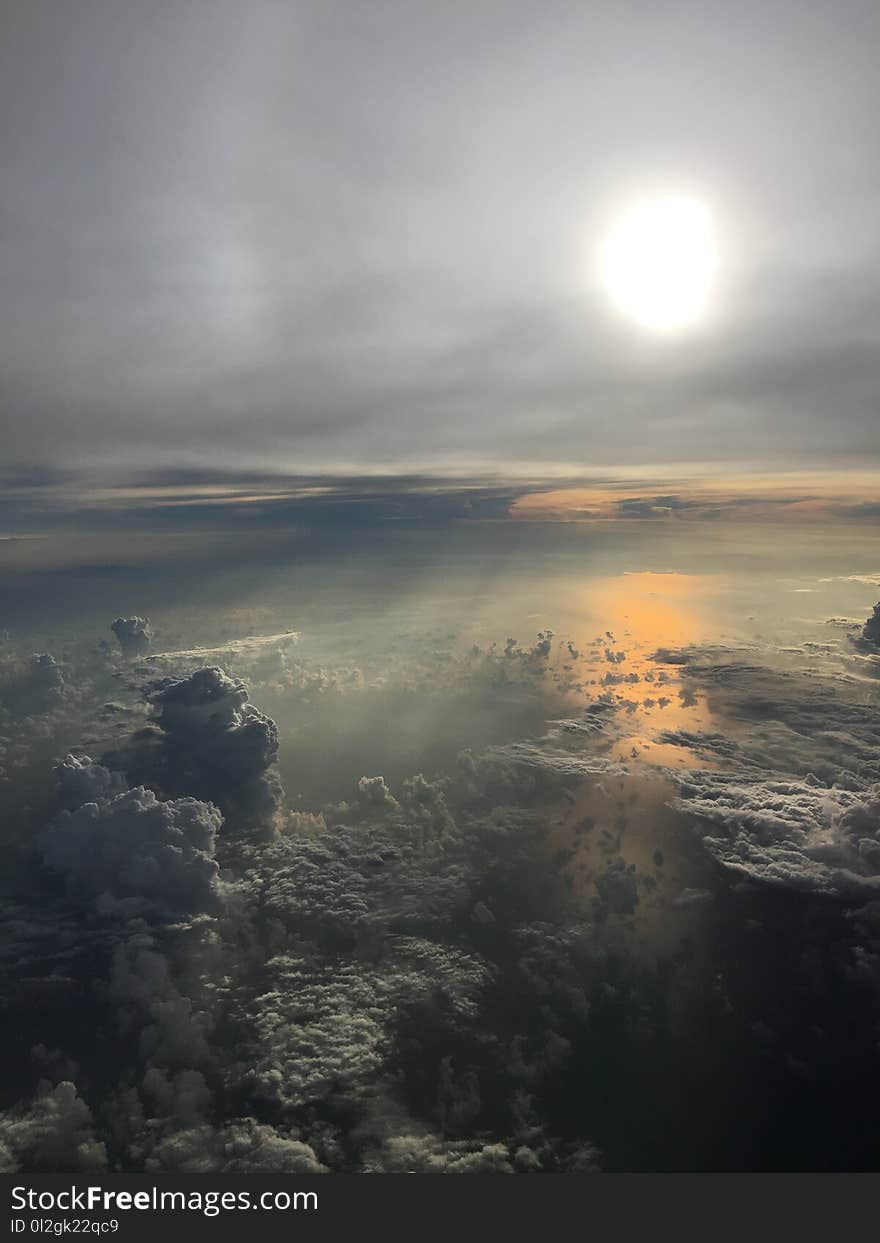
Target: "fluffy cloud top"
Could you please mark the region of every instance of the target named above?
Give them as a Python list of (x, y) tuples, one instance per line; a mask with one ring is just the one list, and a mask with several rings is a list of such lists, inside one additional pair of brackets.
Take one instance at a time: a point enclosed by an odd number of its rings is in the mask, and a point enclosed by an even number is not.
[(880, 601), (874, 607), (872, 615), (866, 621), (862, 630), (862, 637), (865, 642), (875, 645), (880, 646)]
[(58, 784), (59, 796), (67, 808), (74, 809), (87, 802), (104, 803), (127, 789), (123, 776), (92, 760), (87, 756), (79, 757), (69, 754), (54, 768)]
[(274, 722), (250, 703), (245, 684), (211, 665), (161, 687), (152, 697), (163, 736), (157, 776), (169, 793), (187, 794), (213, 801), (234, 821), (249, 827), (270, 827), (280, 806), (282, 791), (273, 767), (278, 754), (278, 733)]
[(191, 798), (163, 801), (146, 788), (118, 791), (118, 777), (86, 757), (82, 761), (69, 756), (60, 767), (62, 788), (79, 790), (90, 799), (73, 811), (64, 810), (43, 838), (42, 854), (47, 865), (64, 874), (71, 890), (96, 902), (103, 909), (135, 912), (144, 908), (191, 912), (209, 909), (215, 905), (218, 868), (214, 858), (215, 840), (223, 820), (217, 808)]
[(32, 654), (28, 657), (13, 651), (4, 641), (4, 636), (0, 633), (0, 708), (20, 718), (48, 712), (62, 704), (65, 687), (64, 673), (53, 655), (45, 652)]
[(827, 895), (867, 898), (880, 892), (880, 786), (863, 793), (840, 789), (827, 789), (815, 780), (760, 781), (737, 775), (692, 772), (680, 784), (679, 809), (723, 830), (706, 837), (705, 844), (711, 855), (724, 867), (764, 882)]
[(205, 1124), (185, 1130), (177, 1131), (163, 1138), (147, 1159), (146, 1168), (152, 1171), (173, 1171), (181, 1173), (208, 1173), (213, 1172), (295, 1174), (319, 1174), (329, 1172), (318, 1159), (312, 1147), (252, 1118), (242, 1118), (216, 1130)]
[(32, 1171), (46, 1170), (52, 1172), (66, 1171), (77, 1172), (103, 1169), (106, 1165), (105, 1145), (95, 1139), (91, 1111), (79, 1096), (73, 1083), (65, 1081), (52, 1088), (49, 1084), (43, 1084), (31, 1106), (14, 1108), (0, 1115), (0, 1172), (13, 1173), (21, 1169)]
[(117, 640), (124, 655), (131, 656), (143, 654), (149, 649), (152, 633), (148, 619), (134, 615), (129, 617), (117, 617), (112, 624), (111, 628)]

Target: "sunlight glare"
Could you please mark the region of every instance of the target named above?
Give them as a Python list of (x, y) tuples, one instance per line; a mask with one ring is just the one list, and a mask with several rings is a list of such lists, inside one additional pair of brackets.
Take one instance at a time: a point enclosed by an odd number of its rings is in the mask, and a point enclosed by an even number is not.
[(614, 303), (621, 312), (651, 330), (661, 332), (675, 331), (699, 319), (706, 307), (717, 264), (716, 246), (711, 216), (704, 204), (693, 199), (673, 198), (646, 202), (630, 211), (613, 228), (603, 244), (601, 260), (603, 282)]

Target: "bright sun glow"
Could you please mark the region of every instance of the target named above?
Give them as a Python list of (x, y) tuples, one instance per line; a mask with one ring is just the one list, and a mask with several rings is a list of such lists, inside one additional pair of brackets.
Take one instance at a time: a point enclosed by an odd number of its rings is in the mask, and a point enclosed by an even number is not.
[(602, 248), (602, 274), (605, 285), (618, 309), (644, 326), (655, 331), (673, 331), (686, 326), (699, 318), (706, 307), (717, 263), (714, 233), (710, 215), (704, 204), (690, 199), (674, 198), (648, 202), (632, 210), (612, 230)]

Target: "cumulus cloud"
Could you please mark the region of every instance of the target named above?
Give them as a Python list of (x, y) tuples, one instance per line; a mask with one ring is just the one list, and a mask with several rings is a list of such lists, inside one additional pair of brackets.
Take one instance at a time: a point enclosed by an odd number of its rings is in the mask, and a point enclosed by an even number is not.
[(126, 656), (136, 656), (144, 654), (149, 650), (152, 637), (152, 631), (148, 619), (134, 615), (129, 617), (118, 617), (113, 621), (111, 628), (118, 642), (122, 652)]
[(862, 684), (850, 677), (823, 668), (806, 671), (741, 662), (731, 652), (726, 660), (705, 661), (693, 653), (685, 673), (686, 687), (704, 693), (717, 727), (711, 731), (672, 730), (660, 732), (658, 740), (689, 748), (704, 756), (778, 775), (817, 776), (827, 784), (847, 784), (856, 788), (880, 780), (880, 720)]
[(374, 819), (365, 822), (355, 808), (356, 821), (289, 833), (269, 846), (242, 856), (247, 868), (244, 879), (254, 902), (267, 916), (300, 935), (327, 945), (352, 945), (390, 929), (416, 931), (439, 927), (461, 916), (472, 904), (467, 852), (460, 842), (450, 840), (444, 819), (440, 825), (420, 807), (414, 814), (402, 809), (396, 821), (388, 822), (384, 803), (374, 807)]
[(273, 987), (254, 1000), (252, 1022), (258, 1041), (256, 1062), (245, 1078), (255, 1095), (283, 1109), (292, 1109), (358, 1088), (380, 1071), (389, 1046), (389, 1005), (380, 988), (374, 971), (354, 962), (324, 965), (299, 956), (282, 955), (268, 963)]
[(437, 833), (451, 833), (455, 828), (454, 820), (447, 801), (448, 782), (428, 780), (422, 773), (417, 773), (402, 782), (400, 793), (400, 801), (405, 815), (431, 827)]
[(153, 697), (159, 724), (166, 737), (166, 758), (173, 782), (179, 789), (192, 782), (192, 794), (209, 798), (252, 824), (270, 824), (280, 805), (281, 787), (273, 768), (278, 756), (278, 732), (274, 722), (248, 701), (248, 692), (242, 681), (228, 677), (220, 668), (211, 665), (160, 689)]
[(64, 810), (46, 833), (41, 846), (45, 864), (64, 875), (71, 893), (91, 901), (101, 910), (132, 914), (148, 910), (175, 912), (210, 910), (216, 906), (218, 866), (214, 858), (216, 836), (223, 821), (217, 808), (190, 798), (162, 801), (149, 789), (119, 790), (119, 777), (86, 757), (79, 761), (70, 755), (58, 768), (63, 793), (81, 795), (89, 799), (74, 810)]
[(63, 670), (51, 653), (43, 652), (26, 655), (17, 652), (3, 642), (0, 635), (0, 704), (18, 717), (26, 717), (35, 714), (45, 714), (60, 706), (65, 692), (65, 679)]
[(125, 767), (132, 781), (156, 786), (170, 796), (190, 796), (213, 803), (224, 813), (227, 833), (264, 833), (276, 830), (283, 792), (275, 767), (278, 751), (278, 732), (275, 722), (250, 703), (245, 683), (210, 665), (180, 679), (162, 681), (149, 697), (156, 716), (156, 727), (142, 732), (126, 747), (105, 757), (110, 765)]
[(357, 796), (359, 803), (369, 808), (381, 807), (390, 810), (397, 810), (398, 804), (385, 782), (384, 777), (380, 776), (369, 777), (365, 776), (360, 778), (357, 788)]
[(600, 1168), (600, 1153), (587, 1141), (566, 1141), (551, 1135), (534, 1117), (531, 1098), (521, 1092), (514, 1095), (515, 1106), (512, 1112), (513, 1130), (502, 1137), (493, 1139), (488, 1137), (454, 1138), (409, 1115), (391, 1085), (384, 1085), (384, 1090), (365, 1100), (365, 1115), (353, 1134), (362, 1150), (358, 1170), (368, 1174), (402, 1173), (461, 1174), (566, 1173), (594, 1173)]
[(54, 657), (48, 653), (35, 653), (30, 659), (30, 682), (38, 696), (44, 699), (48, 699), (60, 692), (64, 684), (64, 679), (61, 671)]
[(105, 803), (128, 788), (122, 775), (109, 769), (85, 756), (79, 757), (69, 754), (54, 767), (60, 799), (69, 810), (88, 802)]
[[(673, 901), (675, 910), (701, 909), (722, 897), (725, 924), (734, 929), (736, 947), (719, 974), (726, 1009), (734, 1015), (741, 1006), (749, 1017), (743, 1032), (775, 1083), (807, 1078), (828, 1109), (863, 1115), (845, 1075), (835, 1079), (835, 1087), (820, 1086), (830, 1047), (846, 1051), (854, 1082), (863, 1079), (876, 1057), (876, 1018), (880, 986), (880, 939), (874, 908), (880, 909), (880, 742), (875, 689), (863, 665), (854, 666), (851, 647), (873, 650), (871, 618), (861, 639), (849, 633), (846, 645), (804, 643), (797, 647), (765, 650), (761, 661), (722, 648), (689, 650), (684, 671), (684, 687), (701, 694), (712, 718), (710, 729), (661, 731), (658, 741), (687, 748), (706, 768), (685, 770), (670, 768), (666, 774), (678, 793), (672, 803), (717, 869), (708, 884), (688, 882)], [(820, 1160), (826, 1167), (836, 1159), (815, 1135), (806, 1142), (826, 1153)], [(848, 618), (839, 620), (845, 632), (857, 629)], [(725, 991), (730, 980), (736, 981), (736, 999)]]
[(153, 936), (132, 936), (116, 946), (107, 993), (117, 1008), (120, 1030), (127, 1034), (134, 1034), (140, 1058), (149, 1067), (192, 1070), (211, 1060), (207, 1036), (211, 1023), (206, 1011), (198, 1009), (192, 998), (178, 988), (170, 960), (158, 949)]
[(762, 882), (830, 896), (865, 899), (880, 892), (880, 786), (864, 793), (841, 789), (829, 789), (815, 781), (748, 780), (742, 776), (699, 771), (679, 780), (678, 809), (724, 831), (704, 838), (707, 850), (723, 867)]
[(115, 1145), (129, 1153), (129, 1160), (149, 1172), (194, 1174), (224, 1172), (303, 1173), (328, 1173), (311, 1146), (301, 1140), (296, 1131), (284, 1131), (248, 1116), (215, 1123), (216, 1102), (203, 1072), (190, 1068), (171, 1070), (153, 1065), (146, 1070), (139, 1085), (118, 1091), (110, 1111)]
[(383, 1072), (393, 1047), (394, 1025), (401, 1008), (417, 1006), (437, 1007), (454, 1022), (467, 1023), (476, 1017), (480, 1000), (492, 973), (477, 956), (420, 938), (393, 937), (377, 962), (289, 953), (276, 956), (267, 964), (266, 975), (272, 987), (247, 1004), (253, 1017), (256, 1060), (244, 1079), (258, 1099), (269, 1100), (288, 1111), (322, 1100), (363, 1095)]
[(371, 1174), (381, 1173), (482, 1174), (511, 1174), (515, 1172), (511, 1153), (505, 1144), (458, 1141), (446, 1141), (440, 1136), (428, 1133), (411, 1133), (391, 1136), (383, 1140), (380, 1146), (365, 1157), (363, 1172)]
[[(448, 726), (453, 739), (474, 702), (537, 706), (486, 745), (430, 751), (408, 770), (381, 756), (356, 758), (326, 794), (297, 784), (296, 810), (283, 806), (276, 766), (279, 733), (240, 679), (213, 665), (151, 683), (145, 699), (153, 720), (99, 764), (80, 751), (57, 764), (58, 804), (50, 801), (38, 840), (43, 862), (65, 880), (66, 892), (41, 869), (39, 902), (0, 909), (16, 989), (11, 1009), (28, 1023), (28, 1042), (52, 1048), (57, 1075), (86, 1084), (95, 1112), (82, 1129), (82, 1143), (105, 1144), (123, 1168), (169, 1171), (525, 1173), (592, 1171), (601, 1159), (587, 1136), (614, 1137), (615, 1067), (637, 1071), (681, 1029), (711, 1013), (723, 1040), (728, 965), (717, 969), (711, 935), (692, 949), (684, 931), (707, 928), (732, 894), (795, 891), (815, 904), (870, 904), (880, 880), (880, 788), (873, 703), (861, 684), (827, 673), (815, 685), (793, 664), (775, 671), (740, 653), (691, 648), (682, 666), (685, 693), (711, 703), (712, 726), (652, 735), (711, 761), (709, 770), (661, 774), (677, 784), (676, 816), (662, 805), (654, 840), (652, 799), (643, 797), (647, 748), (630, 759), (631, 705), (600, 683), (667, 682), (650, 669), (629, 675), (612, 633), (595, 639), (592, 683), (556, 682), (553, 635), (542, 630), (537, 642), (454, 656), (441, 634), (391, 676), (428, 716), (438, 688), (477, 687), (472, 698), (451, 697)], [(344, 725), (382, 681), (375, 668), (349, 683), (321, 650), (321, 666), (276, 666), (285, 646), (275, 634), (253, 650), (240, 642), (164, 653), (166, 670), (215, 650), (240, 663), (267, 658), (265, 695), (289, 694), (296, 676), (295, 725), (304, 735), (330, 698)], [(121, 710), (89, 717), (105, 746), (133, 720), (143, 669), (105, 660), (105, 679), (94, 702), (119, 704)], [(115, 1058), (106, 1073), (81, 1030), (66, 1038), (59, 1016), (72, 999)], [(854, 979), (874, 981), (876, 945), (859, 924), (859, 954), (844, 956)], [(6, 1141), (10, 1162), (67, 1161)], [(647, 955), (632, 948), (648, 926), (659, 931)], [(12, 1120), (45, 1110), (41, 1096)], [(578, 661), (577, 649), (560, 644), (559, 658)], [(29, 996), (52, 1000), (32, 1016)], [(65, 682), (77, 680), (65, 654)], [(334, 751), (327, 770), (342, 771)]]
[(106, 1146), (95, 1138), (92, 1114), (72, 1082), (64, 1081), (53, 1087), (48, 1083), (43, 1083), (31, 1105), (15, 1107), (0, 1114), (0, 1172), (13, 1173), (18, 1171), (81, 1172), (105, 1169), (107, 1163)]
[(165, 1134), (152, 1149), (145, 1161), (147, 1171), (196, 1174), (217, 1172), (287, 1174), (323, 1174), (328, 1172), (310, 1145), (251, 1118), (241, 1118), (218, 1129), (206, 1124)]
[(880, 603), (877, 603), (874, 607), (872, 614), (866, 621), (862, 629), (861, 636), (864, 642), (876, 646), (880, 646)]
[(607, 862), (604, 872), (600, 874), (595, 883), (600, 911), (616, 915), (631, 915), (639, 902), (639, 897), (634, 865), (626, 863), (622, 857), (616, 856)]

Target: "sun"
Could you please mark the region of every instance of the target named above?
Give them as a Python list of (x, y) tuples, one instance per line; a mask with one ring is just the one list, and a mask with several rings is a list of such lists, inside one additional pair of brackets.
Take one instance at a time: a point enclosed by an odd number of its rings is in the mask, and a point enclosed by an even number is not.
[(612, 228), (601, 248), (601, 266), (604, 285), (619, 310), (646, 328), (658, 332), (674, 332), (698, 321), (706, 310), (717, 267), (716, 243), (711, 213), (701, 201), (687, 198), (665, 198), (646, 202), (633, 208)]

